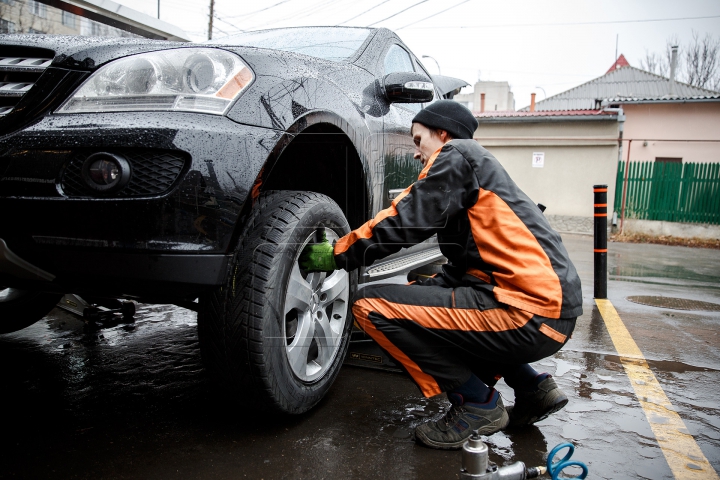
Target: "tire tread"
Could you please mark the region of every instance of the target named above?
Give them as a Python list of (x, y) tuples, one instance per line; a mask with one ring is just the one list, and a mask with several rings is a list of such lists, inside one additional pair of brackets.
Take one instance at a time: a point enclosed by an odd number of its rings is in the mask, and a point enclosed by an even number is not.
[[(277, 289), (277, 282), (272, 282), (284, 255), (276, 255), (281, 244), (289, 239), (289, 234), (298, 224), (308, 210), (319, 204), (335, 204), (329, 197), (311, 192), (289, 191), (270, 191), (262, 194), (253, 209), (241, 235), (232, 260), (226, 284), (211, 293), (201, 296), (198, 324), (202, 357), (208, 371), (223, 386), (230, 389), (238, 399), (289, 413), (300, 413), (310, 408), (322, 398), (323, 392), (309, 405), (297, 405), (296, 396), (277, 376), (265, 353), (266, 341), (262, 331), (269, 315), (277, 316), (277, 312), (269, 312), (272, 303), (263, 301)], [(347, 344), (346, 340), (337, 356), (344, 355)], [(337, 364), (328, 375), (334, 376), (340, 368)], [(351, 323), (350, 312), (346, 323)]]

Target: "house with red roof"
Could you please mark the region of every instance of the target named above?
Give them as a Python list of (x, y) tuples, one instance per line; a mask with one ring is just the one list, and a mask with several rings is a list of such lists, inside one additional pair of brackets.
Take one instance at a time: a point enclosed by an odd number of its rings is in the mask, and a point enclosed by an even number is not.
[[(536, 103), (533, 96), (530, 105), (518, 111), (473, 111), (479, 123), (475, 138), (498, 158), (521, 187), (534, 200), (547, 206), (546, 216), (558, 231), (591, 233), (593, 221), (592, 185), (608, 184), (608, 211), (621, 216), (621, 201), (615, 206), (615, 191), (619, 162), (652, 162), (697, 163), (720, 162), (720, 93), (696, 87), (632, 67), (622, 54), (603, 76)], [(678, 226), (660, 226), (634, 222), (650, 233), (716, 237), (719, 230), (701, 228), (678, 230)]]

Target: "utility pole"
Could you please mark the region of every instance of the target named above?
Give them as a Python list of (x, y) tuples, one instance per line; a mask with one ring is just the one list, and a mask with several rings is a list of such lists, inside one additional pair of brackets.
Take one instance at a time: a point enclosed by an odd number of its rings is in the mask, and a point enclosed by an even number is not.
[(216, 0), (210, 0), (209, 24), (208, 29), (208, 40), (212, 39), (213, 24), (214, 12), (214, 1)]
[(158, 0), (157, 3), (157, 18), (160, 19), (160, 0)]

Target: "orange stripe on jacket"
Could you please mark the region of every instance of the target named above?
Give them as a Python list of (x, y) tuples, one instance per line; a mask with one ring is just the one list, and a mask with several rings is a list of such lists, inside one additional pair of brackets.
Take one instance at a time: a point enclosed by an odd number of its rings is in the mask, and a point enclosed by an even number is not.
[(529, 229), (503, 200), (491, 191), (480, 189), (477, 202), (468, 211), (472, 234), (482, 259), (493, 267), (493, 276), (496, 286), (493, 291), (497, 300), (520, 309), (550, 318), (559, 318), (562, 305), (562, 289), (560, 281), (547, 255)]
[(442, 391), (433, 377), (423, 372), (418, 365), (399, 349), (380, 331), (376, 328), (368, 318), (369, 313), (375, 310), (370, 304), (368, 299), (360, 299), (354, 303), (352, 308), (357, 322), (362, 329), (369, 335), (384, 349), (398, 361), (399, 361), (412, 377), (426, 397), (431, 397), (440, 394)]
[[(396, 206), (410, 191), (413, 185), (410, 185), (392, 201), (391, 206), (386, 209), (382, 210), (371, 220), (367, 222), (355, 230), (346, 235), (337, 241), (334, 248), (334, 255), (339, 255), (346, 252), (349, 248), (359, 240), (371, 238), (373, 234), (373, 230), (378, 223), (387, 218), (398, 214)], [(425, 178), (428, 172), (441, 150), (439, 148), (430, 158), (418, 176), (418, 180)]]

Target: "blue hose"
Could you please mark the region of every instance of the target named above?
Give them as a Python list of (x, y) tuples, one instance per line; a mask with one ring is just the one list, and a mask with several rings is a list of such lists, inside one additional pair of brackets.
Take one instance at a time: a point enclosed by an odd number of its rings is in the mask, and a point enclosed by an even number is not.
[[(586, 479), (588, 472), (588, 468), (583, 462), (577, 461), (569, 461), (575, 449), (574, 445), (570, 443), (561, 443), (554, 447), (549, 454), (547, 460), (547, 468), (548, 472), (551, 476), (552, 480), (559, 480), (559, 475), (566, 467), (575, 466), (580, 467), (583, 471), (579, 477), (571, 477), (577, 479)], [(552, 462), (554, 458), (563, 448), (568, 448), (568, 452), (562, 459), (555, 463)]]

